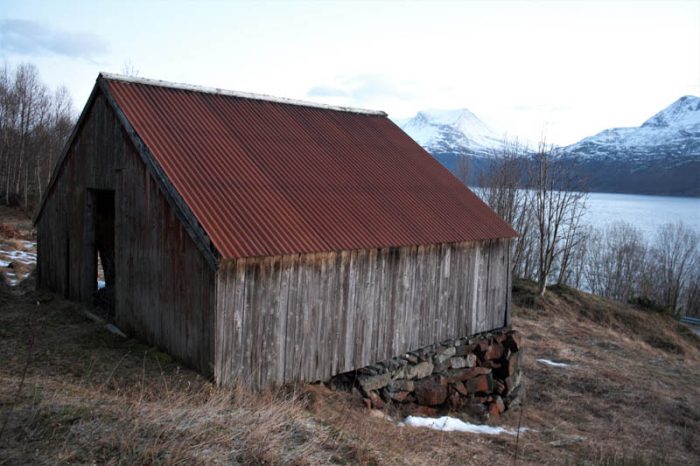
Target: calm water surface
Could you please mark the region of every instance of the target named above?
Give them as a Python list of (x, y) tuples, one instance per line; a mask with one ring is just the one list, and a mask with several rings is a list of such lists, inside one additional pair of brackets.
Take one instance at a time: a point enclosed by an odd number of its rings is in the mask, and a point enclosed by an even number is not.
[(587, 201), (586, 221), (597, 228), (604, 228), (608, 225), (617, 221), (623, 221), (631, 224), (642, 230), (647, 240), (651, 240), (659, 226), (668, 223), (674, 223), (680, 220), (700, 232), (700, 198), (635, 195), (604, 193), (589, 193)]

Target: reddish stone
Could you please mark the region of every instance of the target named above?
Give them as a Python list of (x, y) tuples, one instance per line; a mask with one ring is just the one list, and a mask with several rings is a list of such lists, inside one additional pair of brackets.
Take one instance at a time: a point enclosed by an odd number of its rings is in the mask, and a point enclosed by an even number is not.
[(410, 392), (406, 391), (399, 391), (397, 392), (391, 392), (389, 396), (393, 400), (398, 402), (402, 402), (406, 401), (406, 400), (410, 394)]
[(442, 379), (446, 383), (454, 383), (468, 380), (475, 377), (482, 375), (489, 374), (493, 371), (487, 367), (478, 366), (473, 368), (465, 369), (456, 369), (448, 371), (446, 376)]
[(472, 393), (480, 392), (489, 393), (493, 390), (493, 380), (492, 375), (488, 374), (486, 375), (480, 375), (474, 378), (469, 379), (466, 383), (466, 387), (469, 392)]
[(498, 408), (497, 403), (493, 402), (488, 405), (488, 412), (490, 417), (494, 418), (499, 417), (501, 413), (499, 412)]
[(415, 392), (416, 397), (419, 404), (433, 406), (443, 404), (447, 397), (447, 388), (434, 379), (429, 379), (420, 383), (416, 383)]
[(496, 395), (494, 398), (494, 402), (496, 405), (499, 412), (499, 414), (504, 412), (506, 408), (503, 400), (500, 396)]
[(464, 385), (461, 381), (459, 381), (452, 384), (451, 385), (455, 391), (461, 394), (462, 395), (466, 396), (468, 395), (468, 391)]
[(382, 409), (384, 406), (384, 402), (379, 395), (374, 391), (369, 391), (368, 394), (369, 398), (371, 401), (371, 405), (376, 409)]
[(507, 337), (505, 334), (500, 334), (495, 336), (495, 341), (498, 343), (503, 344)]
[(484, 351), (483, 355), (483, 359), (486, 361), (494, 360), (498, 359), (502, 357), (504, 352), (504, 347), (497, 343), (496, 344), (490, 345), (487, 350)]
[(363, 402), (366, 408), (371, 409), (372, 407), (372, 403), (370, 399), (368, 398), (363, 398)]

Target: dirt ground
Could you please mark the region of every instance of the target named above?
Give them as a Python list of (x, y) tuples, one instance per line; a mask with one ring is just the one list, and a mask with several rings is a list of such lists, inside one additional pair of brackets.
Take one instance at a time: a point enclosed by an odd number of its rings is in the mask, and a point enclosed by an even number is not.
[[(514, 326), (526, 336), (523, 382), (527, 390), (522, 406), (507, 413), (495, 423), (515, 430), (519, 424), (529, 429), (517, 437), (505, 434), (494, 436), (449, 432), (401, 426), (390, 407), (384, 412), (367, 410), (356, 395), (332, 391), (320, 384), (291, 385), (259, 394), (220, 388), (160, 352), (133, 339), (119, 337), (82, 314), (88, 309), (44, 291), (34, 291), (31, 279), (13, 287), (0, 284), (0, 464), (239, 464), (568, 464), (700, 464), (700, 338), (669, 317), (564, 288), (551, 290), (543, 299), (535, 298), (532, 284), (517, 282), (514, 291)], [(550, 366), (540, 358), (567, 365)]]

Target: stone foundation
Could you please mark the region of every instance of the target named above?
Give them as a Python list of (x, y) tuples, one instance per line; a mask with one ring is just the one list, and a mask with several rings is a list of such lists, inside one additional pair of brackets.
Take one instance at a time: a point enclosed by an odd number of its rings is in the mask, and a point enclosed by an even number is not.
[(401, 356), (333, 377), (329, 383), (332, 387), (350, 390), (357, 389), (362, 394), (366, 406), (379, 409), (391, 404), (404, 415), (419, 414), (430, 416), (449, 411), (463, 411), (483, 419), (497, 417), (516, 404), (523, 391), (520, 387), (522, 339), (518, 331), (503, 329), (456, 340), (450, 340), (407, 353)]

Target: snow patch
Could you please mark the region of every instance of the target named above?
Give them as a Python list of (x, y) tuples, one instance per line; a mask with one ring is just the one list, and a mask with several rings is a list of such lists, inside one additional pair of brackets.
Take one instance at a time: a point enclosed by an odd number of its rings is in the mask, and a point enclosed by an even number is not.
[(0, 261), (0, 267), (8, 267), (11, 263), (12, 262), (1, 260)]
[[(517, 431), (510, 430), (496, 426), (481, 425), (469, 423), (449, 416), (443, 416), (439, 418), (429, 418), (412, 416), (408, 416), (403, 422), (398, 425), (403, 426), (424, 427), (436, 430), (450, 432), (454, 431), (459, 432), (464, 432), (491, 435), (497, 435), (501, 434), (516, 435)], [(520, 433), (530, 430), (526, 428), (521, 428)]]
[(97, 280), (98, 289), (104, 289), (106, 285), (104, 280)]
[(19, 250), (4, 250), (0, 249), (0, 255), (4, 256), (12, 260), (28, 265), (36, 263), (37, 256), (35, 253), (31, 253)]
[(548, 359), (537, 359), (537, 361), (543, 363), (543, 364), (555, 367), (569, 367), (572, 365), (571, 364), (560, 362), (553, 361)]

